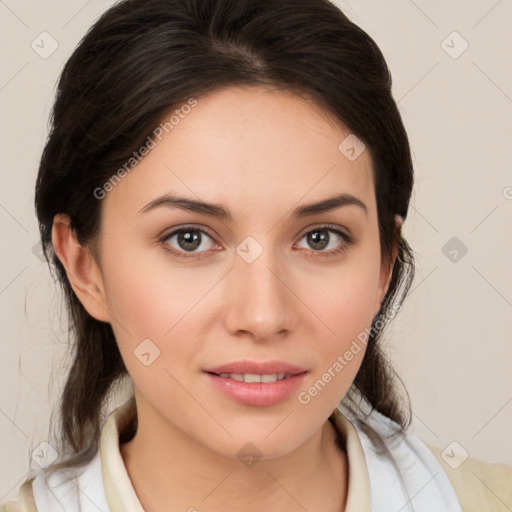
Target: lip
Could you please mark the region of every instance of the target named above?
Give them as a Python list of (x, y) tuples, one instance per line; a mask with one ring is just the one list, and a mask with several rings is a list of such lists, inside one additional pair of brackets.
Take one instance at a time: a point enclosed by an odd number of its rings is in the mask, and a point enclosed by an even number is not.
[[(237, 361), (206, 370), (205, 374), (216, 389), (229, 398), (240, 404), (256, 406), (269, 406), (277, 404), (285, 400), (300, 387), (307, 372), (304, 368), (282, 361), (255, 362), (251, 361)], [(220, 376), (219, 374), (264, 374), (285, 373), (289, 375), (283, 379), (270, 383), (247, 383)]]
[(204, 370), (205, 372), (220, 375), (218, 374), (235, 373), (242, 374), (246, 373), (257, 374), (263, 374), (284, 373), (294, 375), (300, 374), (306, 372), (306, 369), (289, 363), (284, 361), (272, 361), (260, 362), (245, 360), (241, 360)]
[(240, 404), (255, 406), (271, 406), (279, 403), (290, 397), (300, 386), (307, 372), (299, 374), (296, 374), (279, 381), (268, 383), (249, 383), (237, 381), (230, 378), (226, 378), (210, 373), (205, 373), (216, 389), (229, 398)]

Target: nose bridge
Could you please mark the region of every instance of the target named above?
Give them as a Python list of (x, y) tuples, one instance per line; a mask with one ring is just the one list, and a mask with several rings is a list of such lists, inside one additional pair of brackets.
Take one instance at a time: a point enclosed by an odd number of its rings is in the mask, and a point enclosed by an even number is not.
[(251, 332), (256, 339), (266, 339), (290, 326), (291, 314), (290, 294), (283, 282), (286, 282), (286, 276), (282, 275), (284, 266), (279, 263), (276, 251), (269, 247), (265, 247), (252, 237), (248, 237), (237, 246), (233, 270), (230, 274), (230, 281), (228, 287), (229, 301), (229, 311), (227, 317), (228, 327), (232, 332), (241, 331)]

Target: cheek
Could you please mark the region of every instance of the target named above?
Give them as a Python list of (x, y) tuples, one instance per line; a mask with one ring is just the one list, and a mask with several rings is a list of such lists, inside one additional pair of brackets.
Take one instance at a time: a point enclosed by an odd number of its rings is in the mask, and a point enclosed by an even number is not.
[[(376, 296), (379, 274), (379, 263), (371, 254), (366, 258), (360, 252), (356, 262), (349, 261), (337, 268), (333, 268), (328, 275), (315, 276), (314, 285), (312, 280), (303, 281), (302, 295), (309, 298), (305, 301), (315, 316), (311, 315), (310, 327), (312, 332), (312, 338), (316, 339), (315, 350), (318, 355), (318, 366), (308, 385), (320, 378), (323, 383), (332, 382), (336, 384), (329, 387), (333, 396), (345, 393), (357, 373), (365, 353), (369, 330), (374, 316)], [(305, 294), (309, 283), (310, 293)]]
[(317, 335), (316, 351), (317, 361), (314, 370), (301, 388), (297, 396), (298, 403), (316, 411), (316, 415), (328, 415), (336, 408), (348, 391), (354, 380), (360, 368), (366, 349), (371, 321), (371, 315), (365, 304), (369, 298), (367, 291), (362, 288), (359, 294), (354, 293), (348, 298), (342, 298), (339, 303), (326, 312), (324, 320), (334, 333), (329, 332), (321, 336)]
[[(131, 253), (127, 251), (108, 259), (104, 262), (104, 283), (109, 312), (113, 320), (112, 325), (119, 347), (127, 368), (135, 381), (141, 371), (145, 371), (138, 357), (142, 353), (159, 354), (151, 365), (152, 374), (155, 375), (155, 370), (165, 368), (174, 373), (191, 366), (205, 339), (205, 335), (208, 331), (208, 322), (216, 316), (208, 292), (220, 278), (212, 269), (203, 271), (197, 269), (173, 266), (161, 255), (149, 262), (142, 251)], [(116, 253), (105, 251), (106, 255)]]
[(148, 337), (163, 338), (181, 318), (186, 319), (186, 315), (206, 292), (214, 276), (209, 277), (200, 272), (174, 266), (167, 261), (164, 253), (156, 254), (159, 249), (139, 249), (135, 247), (117, 255), (115, 251), (104, 250), (107, 257), (104, 263), (104, 283), (110, 314), (136, 337)]
[(137, 270), (129, 264), (129, 258), (120, 258), (110, 269), (109, 278), (105, 285), (111, 315), (115, 320), (112, 325), (120, 352), (128, 372), (137, 388), (148, 398), (164, 392), (176, 397), (181, 396), (180, 387), (171, 376), (175, 376), (179, 382), (184, 380), (183, 373), (194, 366), (194, 358), (202, 342), (201, 327), (194, 313), (200, 311), (204, 314), (198, 301), (205, 292), (201, 287), (193, 288), (189, 279), (174, 270), (169, 272), (167, 276), (153, 265), (142, 266)]
[(301, 295), (310, 299), (305, 301), (320, 321), (324, 339), (332, 339), (338, 347), (355, 337), (369, 325), (373, 319), (377, 297), (377, 291), (379, 275), (379, 265), (374, 258), (366, 258), (358, 256), (352, 261), (348, 261), (338, 267), (332, 267), (328, 273), (317, 275), (303, 282)]
[[(157, 280), (151, 268), (130, 265), (127, 258), (120, 258), (110, 268), (106, 268), (108, 277), (105, 281), (105, 291), (107, 296), (109, 311), (119, 329), (120, 325), (135, 338), (149, 338), (162, 336), (164, 329), (171, 329), (173, 318), (167, 316), (166, 305), (170, 303), (173, 293), (177, 295), (177, 290), (168, 287), (164, 279)], [(166, 317), (167, 321), (163, 322)]]

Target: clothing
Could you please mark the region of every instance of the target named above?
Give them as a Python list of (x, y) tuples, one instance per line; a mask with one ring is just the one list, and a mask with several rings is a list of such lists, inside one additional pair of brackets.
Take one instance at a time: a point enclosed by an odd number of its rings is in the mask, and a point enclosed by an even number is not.
[[(394, 458), (404, 481), (409, 498), (404, 493), (394, 468), (388, 458), (377, 453), (374, 445), (354, 419), (339, 407), (332, 416), (333, 425), (344, 442), (349, 470), (346, 512), (479, 512), (510, 512), (512, 508), (512, 467), (468, 459), (456, 471), (443, 461), (438, 447), (428, 445), (412, 434), (407, 433), (398, 443), (386, 437), (398, 425), (375, 410), (366, 419), (381, 435)], [(28, 478), (19, 490), (17, 502), (0, 505), (0, 512), (144, 512), (131, 483), (119, 449), (119, 436), (132, 422), (136, 414), (134, 399), (131, 398), (113, 411), (102, 429), (100, 448), (92, 461), (82, 468), (71, 468), (55, 473), (50, 480), (51, 488), (43, 481), (44, 469)]]

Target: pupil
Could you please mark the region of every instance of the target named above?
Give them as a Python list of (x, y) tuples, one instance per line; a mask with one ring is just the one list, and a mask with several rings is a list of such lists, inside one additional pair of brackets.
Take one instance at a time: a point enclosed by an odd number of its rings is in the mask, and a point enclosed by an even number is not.
[(318, 230), (310, 233), (308, 237), (308, 241), (313, 248), (317, 249), (321, 249), (325, 248), (328, 244), (329, 236), (325, 230)]
[(200, 236), (198, 232), (194, 231), (188, 231), (179, 233), (178, 242), (182, 248), (187, 250), (196, 249), (200, 244)]

